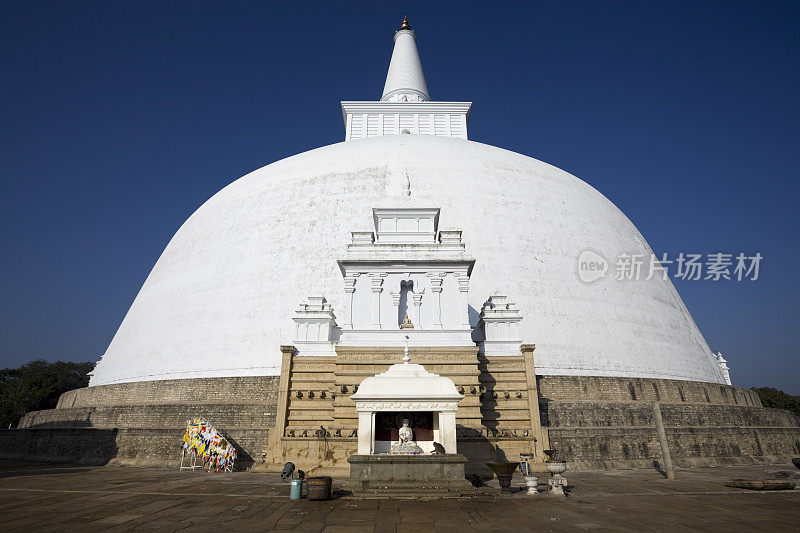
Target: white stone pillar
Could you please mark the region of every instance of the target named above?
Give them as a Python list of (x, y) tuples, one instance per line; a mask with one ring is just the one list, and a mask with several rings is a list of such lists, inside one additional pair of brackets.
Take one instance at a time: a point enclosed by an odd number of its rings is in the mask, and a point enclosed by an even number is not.
[(465, 276), (461, 276), (458, 278), (459, 288), (459, 303), (461, 308), (462, 318), (462, 325), (466, 327), (470, 327), (469, 316), (469, 305), (468, 301), (469, 283), (469, 277)]
[(363, 412), (358, 412), (359, 423), (358, 424), (358, 455), (369, 455), (373, 453), (373, 441), (374, 420), (375, 416), (374, 412), (365, 411)]
[(373, 276), (371, 279), (371, 286), (373, 295), (372, 316), (372, 329), (381, 329), (380, 296), (382, 290), (383, 278), (378, 276)]
[(443, 280), (441, 277), (431, 277), (431, 287), (434, 297), (434, 328), (442, 329), (441, 314), (441, 296)]
[(399, 316), (399, 304), (401, 296), (401, 292), (391, 292), (392, 301), (394, 310), (392, 317), (398, 317), (398, 319), (402, 319)]
[(413, 295), (414, 309), (415, 307), (414, 317), (415, 315), (414, 322), (415, 329), (422, 329), (421, 312), (421, 303), (424, 291), (422, 288), (419, 293), (414, 293)]
[(457, 453), (456, 420), (456, 415), (455, 411), (439, 411), (439, 437), (446, 453), (451, 454)]
[(353, 311), (354, 295), (356, 283), (356, 277), (344, 277), (347, 306), (347, 313), (345, 317), (345, 322), (342, 327), (345, 329), (354, 329), (353, 322)]

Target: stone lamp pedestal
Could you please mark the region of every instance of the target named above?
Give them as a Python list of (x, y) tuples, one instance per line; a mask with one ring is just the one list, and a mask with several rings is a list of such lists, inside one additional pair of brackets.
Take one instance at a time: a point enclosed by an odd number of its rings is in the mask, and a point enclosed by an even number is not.
[(502, 492), (511, 492), (510, 484), (513, 474), (520, 462), (507, 462), (505, 463), (486, 463), (498, 479)]
[(546, 467), (552, 478), (549, 480), (550, 492), (555, 495), (565, 495), (564, 489), (567, 485), (567, 479), (560, 475), (567, 470), (566, 462), (562, 461), (551, 461), (546, 461)]
[(528, 489), (527, 492), (530, 495), (538, 495), (538, 484), (539, 476), (534, 474), (530, 465), (529, 460), (533, 459), (534, 455), (533, 453), (520, 453), (520, 463), (519, 468), (525, 480)]
[(538, 488), (539, 476), (524, 476), (527, 488), (527, 494), (532, 495), (538, 495)]

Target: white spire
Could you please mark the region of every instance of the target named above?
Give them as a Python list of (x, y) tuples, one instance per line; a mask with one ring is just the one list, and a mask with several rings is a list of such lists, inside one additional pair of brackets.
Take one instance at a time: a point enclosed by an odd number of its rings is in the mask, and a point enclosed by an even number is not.
[[(416, 45), (416, 38), (405, 17), (402, 26), (395, 34), (395, 44), (390, 63), (383, 95), (380, 101), (341, 101), (346, 141), (386, 135), (426, 135), (468, 139), (467, 128), (472, 102), (431, 102)], [(400, 183), (391, 182), (390, 188), (401, 196), (410, 196), (410, 185), (407, 178)]]
[(430, 99), (417, 48), (415, 33), (411, 29), (405, 16), (400, 30), (395, 33), (394, 40), (395, 44), (381, 101), (387, 102), (424, 101), (430, 101)]

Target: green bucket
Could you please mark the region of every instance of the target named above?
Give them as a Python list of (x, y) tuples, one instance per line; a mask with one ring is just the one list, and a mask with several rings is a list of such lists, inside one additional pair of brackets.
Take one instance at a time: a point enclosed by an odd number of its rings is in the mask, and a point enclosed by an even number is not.
[(302, 488), (303, 480), (298, 478), (290, 480), (290, 499), (297, 500), (301, 499), (302, 495)]

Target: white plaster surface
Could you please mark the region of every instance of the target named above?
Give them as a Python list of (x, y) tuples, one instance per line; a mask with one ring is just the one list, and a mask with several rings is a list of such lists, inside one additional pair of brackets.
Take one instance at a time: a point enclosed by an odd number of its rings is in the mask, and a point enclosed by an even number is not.
[[(724, 382), (718, 363), (669, 280), (616, 281), (612, 274), (591, 284), (581, 283), (576, 274), (577, 256), (585, 249), (597, 250), (611, 262), (618, 253), (650, 253), (650, 249), (634, 225), (606, 198), (581, 180), (552, 166), (509, 151), (461, 139), (415, 135), (389, 135), (334, 144), (272, 163), (232, 183), (200, 207), (175, 234), (142, 287), (91, 379), (91, 385), (144, 380), (280, 374), (280, 345), (290, 343), (296, 334), (292, 316), (298, 302), (310, 294), (325, 294), (338, 317), (346, 296), (337, 260), (351, 241), (351, 230), (373, 230), (373, 207), (441, 207), (439, 228), (459, 228), (470, 255), (476, 259), (469, 287), (470, 323), (475, 327), (482, 304), (496, 290), (512, 295), (522, 314), (519, 330), (523, 343), (535, 343), (537, 372), (544, 375), (624, 376)], [(411, 196), (401, 198), (389, 194), (399, 175), (411, 181)]]

